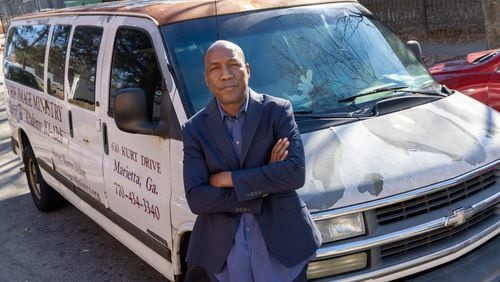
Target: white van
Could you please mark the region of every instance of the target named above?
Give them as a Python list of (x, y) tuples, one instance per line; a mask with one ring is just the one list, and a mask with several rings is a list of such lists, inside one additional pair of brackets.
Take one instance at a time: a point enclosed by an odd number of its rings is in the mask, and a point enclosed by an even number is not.
[(495, 237), (500, 231), (499, 199), (500, 115), (494, 110), (436, 83), (418, 60), (392, 32), (356, 1), (275, 1), (253, 0), (231, 1), (127, 1), (34, 14), (13, 20), (8, 32), (4, 61), (6, 95), (13, 150), (22, 158), (35, 205), (44, 212), (58, 208), (63, 196), (170, 280), (181, 280), (186, 268), (184, 257), (195, 217), (186, 204), (182, 175), (182, 126), (188, 118), (205, 106), (212, 97), (203, 80), (203, 53), (216, 39), (226, 39), (241, 45), (252, 68), (250, 86), (256, 91), (282, 97), (292, 101), (306, 153), (306, 184), (299, 190), (323, 236), (323, 244), (308, 269), (308, 278), (328, 281), (391, 280), (431, 268), (465, 255)]

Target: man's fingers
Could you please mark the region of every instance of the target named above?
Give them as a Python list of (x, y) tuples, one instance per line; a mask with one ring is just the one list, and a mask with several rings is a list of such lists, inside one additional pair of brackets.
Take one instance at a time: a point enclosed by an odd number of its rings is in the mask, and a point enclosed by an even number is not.
[(287, 140), (286, 143), (281, 147), (277, 153), (276, 160), (279, 161), (283, 161), (286, 157), (288, 154), (288, 150), (289, 143)]
[(287, 150), (290, 143), (289, 142), (287, 138), (280, 138), (276, 143), (273, 148), (271, 152), (270, 163), (271, 163), (284, 160), (288, 154)]
[(275, 144), (271, 152), (270, 163), (275, 162), (279, 159), (276, 157), (278, 157), (277, 153), (279, 149), (281, 142), (282, 144), (282, 139), (280, 138)]
[(273, 148), (273, 152), (277, 154), (282, 150), (284, 146), (288, 146), (285, 144), (288, 142), (287, 139), (279, 139), (276, 144), (275, 144)]
[(287, 140), (285, 143), (284, 141), (282, 146), (280, 146), (280, 147), (277, 151), (278, 156), (280, 156), (288, 149), (289, 143)]
[(279, 161), (281, 161), (285, 160), (288, 154), (288, 150), (284, 151), (284, 152), (281, 157)]
[(283, 153), (287, 150), (290, 143), (289, 142), (287, 138), (286, 137), (283, 141), (278, 144), (277, 145), (277, 155), (280, 157), (277, 159), (280, 159)]

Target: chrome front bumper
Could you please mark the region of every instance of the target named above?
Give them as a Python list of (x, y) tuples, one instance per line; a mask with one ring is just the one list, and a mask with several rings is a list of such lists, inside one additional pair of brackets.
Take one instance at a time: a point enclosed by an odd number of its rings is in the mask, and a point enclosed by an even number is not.
[(500, 222), (497, 222), (496, 224), (460, 243), (448, 248), (419, 258), (414, 260), (403, 263), (390, 267), (385, 268), (372, 272), (340, 279), (322, 279), (317, 281), (389, 281), (403, 277), (423, 271), (451, 261), (460, 257), (475, 249), (500, 233)]
[[(323, 247), (318, 250), (316, 254), (316, 259), (325, 259), (331, 257), (368, 249), (408, 238), (442, 228), (449, 227), (452, 223), (457, 225), (465, 223), (466, 220), (476, 214), (496, 204), (500, 201), (500, 191), (494, 195), (478, 203), (467, 209), (446, 217), (443, 217), (417, 226), (405, 229), (373, 238), (357, 241), (350, 243), (340, 244), (332, 246)], [(496, 223), (497, 229), (500, 225), (500, 221)]]
[[(488, 225), (484, 225), (469, 236), (452, 241), (448, 241), (446, 247), (432, 248), (418, 256), (402, 259), (397, 263), (381, 263), (379, 267), (368, 267), (362, 270), (332, 277), (326, 277), (313, 281), (388, 281), (420, 272), (448, 262), (462, 256), (478, 247), (500, 233), (500, 218), (498, 214), (500, 206), (500, 183), (497, 181), (485, 194), (481, 195), (481, 200), (471, 203), (464, 207), (459, 203), (459, 208), (448, 207), (454, 212), (447, 212), (448, 208), (443, 209), (446, 215), (434, 219), (386, 233), (373, 236), (358, 237), (351, 240), (342, 241), (325, 244), (317, 250), (316, 260), (322, 260), (360, 252), (369, 252), (373, 250), (380, 250), (381, 246), (389, 244), (445, 228), (458, 227), (466, 223), (472, 217), (488, 210), (493, 212), (493, 219), (488, 220)], [(496, 168), (498, 180), (498, 167), (500, 161), (496, 161), (482, 168), (451, 180), (434, 185), (373, 202), (362, 204), (362, 206), (351, 207), (313, 214), (315, 220), (323, 219), (355, 212), (366, 212), (382, 206), (413, 198), (445, 188), (475, 176), (486, 170)]]

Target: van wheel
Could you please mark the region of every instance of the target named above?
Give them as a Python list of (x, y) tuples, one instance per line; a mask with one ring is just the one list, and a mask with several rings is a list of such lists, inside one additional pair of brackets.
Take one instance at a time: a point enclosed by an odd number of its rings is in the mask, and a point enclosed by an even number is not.
[(183, 282), (211, 282), (212, 280), (210, 279), (209, 275), (206, 270), (201, 267), (196, 266), (188, 265), (187, 269)]
[(23, 157), (26, 175), (28, 183), (32, 198), (37, 208), (41, 211), (46, 212), (54, 210), (60, 207), (63, 203), (63, 198), (51, 187), (46, 183), (42, 177), (38, 164), (31, 146), (27, 145), (23, 152)]

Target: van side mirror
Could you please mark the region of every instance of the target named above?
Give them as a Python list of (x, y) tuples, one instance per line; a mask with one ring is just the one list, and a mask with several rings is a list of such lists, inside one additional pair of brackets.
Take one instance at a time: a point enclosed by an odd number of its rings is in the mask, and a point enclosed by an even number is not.
[(144, 90), (139, 88), (127, 88), (116, 92), (114, 100), (114, 119), (116, 124), (119, 129), (125, 132), (166, 137), (167, 133), (163, 122), (154, 122), (150, 121), (146, 103), (146, 96)]
[(406, 44), (408, 48), (412, 51), (416, 58), (420, 61), (422, 61), (422, 53), (421, 46), (419, 42), (415, 40), (408, 40)]

